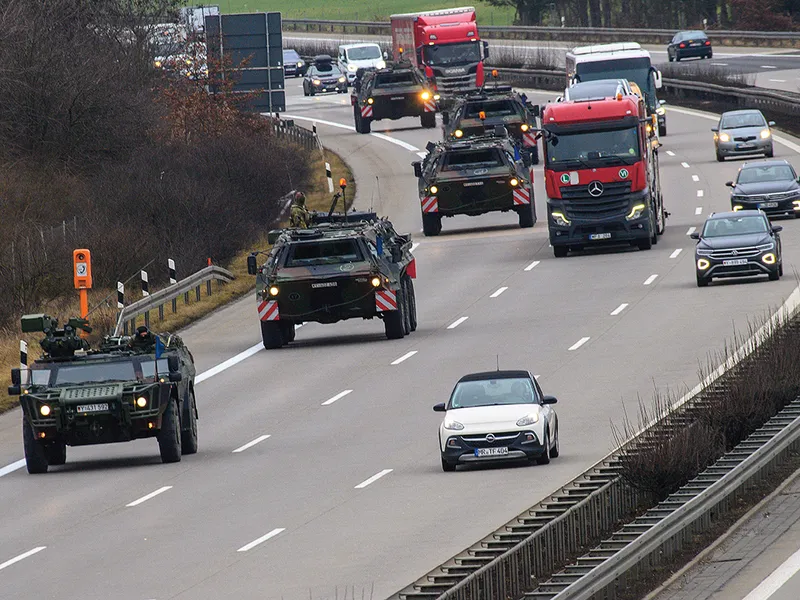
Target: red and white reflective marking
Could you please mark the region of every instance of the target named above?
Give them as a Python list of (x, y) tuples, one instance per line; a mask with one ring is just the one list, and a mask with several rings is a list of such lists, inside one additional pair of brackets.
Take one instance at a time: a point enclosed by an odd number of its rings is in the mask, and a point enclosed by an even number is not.
[(518, 187), (513, 190), (513, 201), (515, 205), (525, 205), (531, 203), (530, 192), (525, 188)]
[(434, 100), (426, 100), (428, 101), (424, 101), (424, 111), (427, 112), (435, 112), (436, 110), (436, 105)]
[(262, 301), (258, 306), (259, 319), (262, 321), (274, 321), (279, 320), (279, 313), (277, 301)]
[(424, 196), (421, 201), (422, 207), (422, 212), (427, 213), (438, 212), (438, 198), (435, 196)]
[(529, 169), (529, 176), (531, 185), (533, 185), (534, 181), (534, 169), (532, 165)]
[(378, 290), (375, 294), (376, 311), (381, 312), (393, 310), (397, 310), (397, 304), (396, 293), (390, 290)]
[(536, 134), (529, 131), (524, 133), (523, 134), (523, 146), (528, 147), (533, 147), (537, 145), (536, 138)]
[(373, 113), (373, 109), (371, 105), (366, 105), (361, 108), (361, 113), (362, 117), (372, 117)]

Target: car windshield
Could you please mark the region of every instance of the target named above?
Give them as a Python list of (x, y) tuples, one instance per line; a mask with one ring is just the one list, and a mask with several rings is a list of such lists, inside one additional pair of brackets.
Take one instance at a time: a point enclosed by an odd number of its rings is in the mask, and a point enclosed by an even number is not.
[(442, 45), (432, 45), (424, 46), (423, 50), (426, 64), (433, 65), (450, 66), (474, 63), (478, 63), (481, 59), (480, 45), (476, 42), (462, 42)]
[(710, 219), (706, 222), (703, 232), (702, 237), (718, 237), (753, 234), (762, 233), (766, 234), (768, 230), (766, 218), (759, 215), (753, 215), (751, 216), (735, 216)]
[(594, 82), (580, 83), (570, 87), (567, 91), (569, 100), (582, 100), (614, 97), (617, 92), (625, 93), (624, 88), (616, 81), (610, 82)]
[(526, 378), (501, 378), (492, 380), (469, 381), (459, 382), (456, 386), (451, 396), (449, 407), (451, 409), (498, 405), (529, 404), (539, 402), (538, 395), (530, 380)]
[(644, 93), (647, 105), (651, 109), (656, 107), (656, 98), (654, 82), (651, 70), (651, 60), (647, 57), (636, 57), (638, 58), (615, 59), (577, 63), (576, 72), (580, 82), (595, 81), (605, 79), (625, 79), (631, 82), (635, 82)]
[(521, 107), (509, 99), (480, 102), (471, 103), (466, 106), (464, 117), (470, 119), (478, 118), (481, 111), (485, 113), (486, 118), (508, 116), (521, 116), (522, 112)]
[(346, 52), (348, 60), (365, 60), (380, 59), (382, 55), (380, 48), (376, 45), (370, 45), (366, 46), (361, 46), (347, 49)]
[(155, 377), (156, 373), (163, 374), (169, 374), (168, 360), (164, 359), (159, 359), (156, 366), (156, 361), (152, 360), (144, 360), (141, 362), (142, 376), (146, 379), (150, 379)]
[(55, 385), (116, 381), (133, 381), (137, 379), (132, 361), (118, 361), (101, 363), (59, 366), (56, 377)]
[(374, 87), (377, 88), (404, 86), (412, 86), (418, 84), (412, 72), (408, 71), (398, 71), (400, 72), (380, 73), (376, 73)]
[(287, 50), (283, 50), (283, 58), (284, 62), (295, 62), (300, 60), (300, 55), (294, 50), (291, 49)]
[(753, 112), (751, 113), (747, 113), (723, 115), (720, 127), (722, 129), (730, 129), (750, 127), (766, 127), (766, 122), (762, 114), (757, 112)]
[(789, 180), (793, 180), (796, 178), (793, 169), (788, 165), (770, 165), (768, 166), (756, 166), (743, 168), (739, 173), (737, 180), (737, 184), (742, 184), (766, 182)]
[(693, 40), (697, 41), (701, 41), (707, 39), (707, 35), (701, 31), (688, 31), (679, 33), (677, 37), (677, 41)]
[(494, 148), (477, 150), (468, 150), (456, 152), (450, 152), (445, 155), (441, 171), (454, 171), (472, 168), (490, 168), (503, 166), (503, 161), (499, 151)]
[(598, 166), (620, 164), (632, 164), (638, 161), (640, 154), (638, 132), (636, 127), (631, 128), (599, 131), (579, 132), (567, 134), (560, 134), (556, 137), (547, 140), (547, 163), (555, 168), (569, 168), (574, 162), (579, 166)]
[(285, 267), (291, 267), (336, 264), (354, 262), (363, 260), (361, 251), (355, 240), (351, 239), (329, 240), (298, 243), (291, 246)]
[(26, 385), (48, 385), (50, 377), (51, 371), (50, 369), (31, 368), (23, 372), (23, 383)]

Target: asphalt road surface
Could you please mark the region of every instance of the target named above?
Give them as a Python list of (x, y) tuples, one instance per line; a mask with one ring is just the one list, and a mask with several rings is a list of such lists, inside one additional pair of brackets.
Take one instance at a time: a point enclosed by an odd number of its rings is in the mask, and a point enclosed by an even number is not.
[[(660, 158), (669, 218), (666, 234), (650, 252), (627, 249), (554, 258), (548, 245), (541, 168), (537, 168), (536, 206), (540, 220), (533, 229), (520, 230), (514, 213), (445, 219), (441, 237), (424, 238), (411, 161), (440, 130), (422, 130), (417, 119), (373, 123), (373, 135), (355, 134), (347, 95), (303, 97), (298, 80), (289, 80), (287, 117), (317, 122), (323, 143), (347, 158), (359, 182), (357, 205), (391, 217), (400, 230), (411, 232), (417, 245), (419, 329), (402, 340), (386, 341), (380, 320), (303, 325), (294, 344), (276, 351), (262, 350), (253, 297), (224, 308), (182, 332), (198, 365), (199, 453), (176, 464), (161, 465), (155, 441), (68, 449), (67, 464), (43, 476), (28, 476), (23, 466), (19, 411), (0, 416), (0, 589), (4, 600), (40, 598), (115, 600), (252, 598), (261, 600), (343, 598), (344, 587), (366, 597), (385, 598), (549, 494), (611, 451), (611, 422), (620, 424), (625, 410), (636, 415), (637, 397), (650, 398), (654, 387), (691, 388), (697, 381), (697, 367), (735, 331), (780, 305), (797, 285), (793, 271), (800, 263), (800, 222), (782, 222), (786, 277), (779, 281), (735, 282), (696, 288), (690, 234), (711, 211), (729, 208), (727, 181), (733, 178), (741, 161), (716, 163), (709, 130), (715, 118), (672, 108)], [(537, 374), (545, 392), (559, 397), (562, 456), (547, 466), (476, 467), (452, 473), (441, 473), (437, 443), (439, 418), (430, 407), (444, 400), (463, 373), (494, 368), (499, 356), (500, 368), (523, 368)], [(800, 145), (776, 143), (776, 156), (795, 159)]]

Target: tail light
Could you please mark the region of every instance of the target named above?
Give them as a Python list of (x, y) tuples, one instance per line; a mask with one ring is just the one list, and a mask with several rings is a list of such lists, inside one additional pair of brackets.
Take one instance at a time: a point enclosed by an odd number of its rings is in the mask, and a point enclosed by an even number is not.
[(711, 44), (710, 40), (706, 40), (704, 45), (706, 46), (710, 46)]
[(679, 46), (679, 48), (684, 48), (686, 47), (684, 43), (680, 43)]

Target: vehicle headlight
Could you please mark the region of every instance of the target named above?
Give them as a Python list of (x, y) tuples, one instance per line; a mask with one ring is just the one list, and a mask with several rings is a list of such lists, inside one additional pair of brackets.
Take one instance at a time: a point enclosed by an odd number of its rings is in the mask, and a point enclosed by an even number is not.
[(353, 72), (357, 71), (357, 67), (355, 65), (351, 64), (349, 64), (347, 68), (349, 70), (347, 71)]
[(764, 129), (760, 131), (760, 136), (762, 139), (766, 139), (770, 137), (771, 135), (771, 131), (768, 129)]
[(519, 419), (516, 423), (517, 426), (522, 427), (532, 425), (539, 421), (539, 413), (531, 413)]
[(374, 287), (379, 287), (380, 285), (380, 278), (376, 276), (371, 279), (371, 285)]
[(710, 266), (710, 261), (704, 258), (701, 258), (697, 260), (697, 268), (700, 270), (707, 270)]
[(454, 136), (457, 138), (461, 138), (463, 135), (463, 131), (459, 129), (457, 129), (456, 131), (455, 129)]
[(317, 86), (321, 84), (321, 81), (317, 79), (315, 79), (312, 81), (313, 85)]
[(386, 67), (386, 64), (384, 60), (379, 60), (378, 62), (377, 60), (376, 67), (378, 69), (382, 69)]
[(338, 79), (339, 83), (343, 83), (346, 82), (346, 77), (344, 76), (342, 76)]
[(304, 66), (304, 62), (301, 60), (299, 60), (296, 64), (297, 67), (299, 68), (303, 66)]
[(766, 264), (772, 265), (776, 263), (776, 256), (775, 254), (770, 252), (764, 255), (763, 255), (761, 260)]
[(51, 407), (48, 405), (44, 404), (40, 407), (39, 411), (41, 415), (46, 417), (50, 415), (51, 413)]
[(734, 212), (738, 211), (743, 210), (743, 206), (738, 204), (733, 206), (733, 210)]
[(529, 130), (529, 125), (525, 123), (523, 123), (520, 127), (523, 132), (525, 132)]
[(766, 252), (774, 249), (775, 245), (773, 242), (757, 246), (757, 250), (761, 252)]
[(795, 211), (800, 211), (800, 200), (794, 200), (793, 202), (793, 206)]
[(268, 291), (269, 291), (270, 296), (277, 296), (279, 292), (279, 288), (276, 286), (271, 286)]
[(722, 142), (729, 142), (730, 140), (730, 135), (726, 133), (723, 132), (719, 134), (719, 140)]
[(434, 185), (430, 186), (429, 190), (431, 194), (435, 194), (438, 193), (438, 187)]
[(662, 107), (660, 107), (656, 109), (656, 112), (657, 114), (662, 116), (666, 114), (666, 109)]
[(139, 396), (141, 397), (136, 398), (135, 403), (138, 408), (143, 408), (147, 406), (147, 402), (148, 402), (147, 398), (143, 396)]
[(367, 103), (371, 105), (374, 103), (374, 99), (370, 97), (370, 98), (367, 99)]
[(444, 421), (443, 427), (448, 430), (464, 430), (464, 425), (457, 421), (450, 419)]
[(421, 94), (421, 98), (424, 100), (426, 100), (430, 99), (431, 96), (429, 92), (427, 91), (423, 91)]
[(708, 256), (712, 255), (713, 251), (714, 250), (708, 249), (697, 249), (695, 253), (699, 256)]
[(557, 226), (569, 226), (570, 222), (564, 215), (563, 213), (559, 212), (552, 212), (551, 215)]
[(633, 206), (631, 210), (626, 217), (626, 219), (631, 220), (638, 219), (642, 214), (646, 207), (645, 204), (638, 204)]
[(438, 101), (440, 99), (440, 95), (438, 94), (434, 94), (433, 97), (434, 100)]
[(512, 187), (516, 187), (519, 183), (518, 179), (514, 178), (511, 178), (509, 182)]

